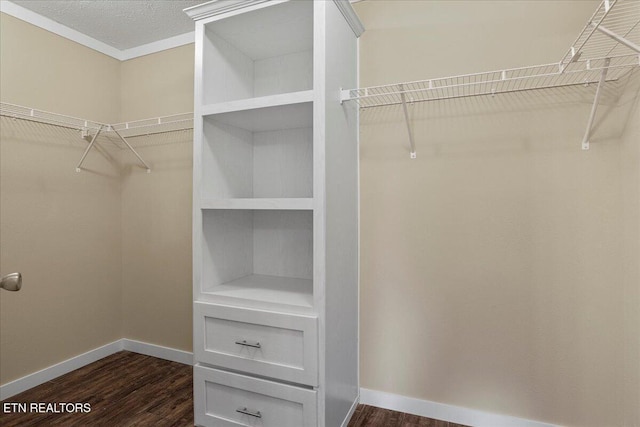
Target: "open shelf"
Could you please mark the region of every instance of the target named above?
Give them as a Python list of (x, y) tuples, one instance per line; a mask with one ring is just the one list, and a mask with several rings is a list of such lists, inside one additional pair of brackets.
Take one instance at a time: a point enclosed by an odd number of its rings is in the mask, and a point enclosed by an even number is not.
[(309, 210), (203, 210), (203, 263), (201, 292), (203, 297), (234, 298), (237, 305), (244, 301), (254, 307), (256, 303), (294, 306), (300, 309), (312, 308), (313, 292), (313, 212)]
[(289, 106), (290, 112), (297, 108), (293, 104), (309, 103), (313, 101), (314, 93), (312, 90), (307, 90), (303, 91), (293, 92), (282, 94), (270, 95), (252, 98), (203, 105), (201, 110), (203, 116), (218, 114), (230, 113), (244, 111), (266, 111), (261, 109), (282, 106)]
[(261, 210), (313, 210), (313, 198), (232, 198), (230, 199), (205, 199), (201, 201), (201, 209), (238, 209)]
[(204, 118), (202, 164), (202, 177), (201, 196), (203, 200), (262, 198), (313, 198), (313, 102), (297, 103), (208, 115)]
[(218, 300), (238, 304), (249, 303), (269, 305), (281, 305), (297, 307), (301, 309), (311, 310), (313, 306), (313, 281), (309, 279), (302, 279), (283, 277), (260, 275), (253, 274), (207, 289), (206, 294), (211, 297), (218, 298)]
[(313, 1), (292, 1), (268, 6), (259, 9), (206, 24), (203, 51), (203, 70), (215, 70), (215, 75), (203, 75), (203, 102), (207, 104), (313, 89)]
[(219, 123), (228, 125), (255, 132), (306, 127), (310, 127), (312, 123), (313, 102), (312, 104), (313, 91), (306, 91), (285, 95), (278, 95), (233, 102), (208, 105), (203, 107), (203, 113), (204, 119), (214, 120)]

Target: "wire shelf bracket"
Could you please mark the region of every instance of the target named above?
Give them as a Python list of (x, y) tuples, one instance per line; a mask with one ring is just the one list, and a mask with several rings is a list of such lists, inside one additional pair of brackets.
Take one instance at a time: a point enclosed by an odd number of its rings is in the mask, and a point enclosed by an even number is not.
[[(106, 127), (107, 131), (114, 132), (130, 151), (135, 155), (145, 168), (147, 173), (151, 173), (151, 168), (143, 159), (138, 153), (121, 134), (117, 131), (110, 125), (101, 125), (91, 139), (89, 144), (85, 150), (76, 168), (76, 172), (82, 172), (82, 165), (87, 155), (91, 149), (95, 145), (97, 138), (100, 134)], [(81, 132), (81, 137), (85, 140), (89, 138), (89, 133), (88, 129), (82, 129)]]
[(109, 129), (114, 132), (120, 139), (128, 148), (138, 159), (146, 168), (147, 173), (151, 173), (151, 169), (150, 167), (142, 158), (137, 152), (129, 143), (118, 131), (113, 128)]
[(406, 104), (488, 95), (494, 95), (532, 90), (597, 84), (596, 94), (582, 142), (582, 149), (588, 151), (594, 123), (604, 84), (619, 80), (640, 67), (640, 0), (603, 0), (580, 34), (560, 61), (555, 63), (425, 80), (346, 90), (340, 90), (340, 102), (354, 101), (363, 109), (368, 108), (401, 105), (411, 147), (410, 158), (416, 158), (416, 148)]
[(588, 121), (587, 125), (587, 129), (584, 136), (582, 143), (582, 150), (589, 150), (590, 146), (590, 139), (592, 132), (593, 125), (595, 118), (597, 110), (599, 104), (602, 91), (602, 86), (604, 85), (608, 71), (609, 60), (605, 60), (605, 67), (602, 69), (600, 79), (597, 87), (594, 101)]
[[(89, 144), (85, 150), (79, 162), (76, 167), (76, 172), (81, 172), (82, 170), (82, 165), (89, 152), (94, 145), (103, 128), (102, 124), (100, 126), (92, 138)], [(86, 138), (85, 133), (88, 137), (88, 131), (81, 131), (81, 137)]]
[[(405, 93), (401, 91), (400, 97), (401, 95), (401, 100), (403, 109), (403, 113), (407, 129), (409, 141), (411, 149), (410, 156), (411, 159), (415, 159), (417, 157), (414, 138), (408, 113), (407, 108)], [(402, 91), (402, 85), (400, 85)]]

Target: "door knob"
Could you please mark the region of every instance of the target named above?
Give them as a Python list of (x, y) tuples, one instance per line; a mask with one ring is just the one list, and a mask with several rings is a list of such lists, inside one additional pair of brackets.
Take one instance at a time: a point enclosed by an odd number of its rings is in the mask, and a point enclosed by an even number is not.
[(22, 278), (21, 273), (17, 272), (15, 273), (11, 273), (2, 277), (0, 281), (0, 288), (10, 291), (20, 291), (22, 284)]

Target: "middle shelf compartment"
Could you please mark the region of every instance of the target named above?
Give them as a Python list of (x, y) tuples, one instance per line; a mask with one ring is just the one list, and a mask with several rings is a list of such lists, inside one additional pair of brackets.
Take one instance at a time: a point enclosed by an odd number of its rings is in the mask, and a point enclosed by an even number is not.
[(203, 265), (200, 298), (252, 307), (269, 307), (296, 312), (313, 312), (313, 210), (224, 210), (203, 210)]
[(243, 110), (210, 114), (203, 117), (202, 172), (201, 196), (203, 200), (266, 198), (277, 199), (288, 198), (309, 199), (313, 197), (313, 101), (290, 104), (265, 106)]

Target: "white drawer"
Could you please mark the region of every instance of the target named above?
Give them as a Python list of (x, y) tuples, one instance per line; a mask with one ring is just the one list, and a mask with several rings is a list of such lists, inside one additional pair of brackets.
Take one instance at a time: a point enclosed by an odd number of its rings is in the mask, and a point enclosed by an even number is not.
[(258, 427), (317, 427), (317, 414), (316, 391), (232, 373), (198, 365), (194, 367), (194, 391), (195, 421), (196, 425), (210, 427), (236, 427), (241, 426)]
[(314, 386), (318, 385), (317, 353), (317, 317), (293, 315), (196, 302), (194, 306), (195, 360), (199, 362), (286, 381)]

